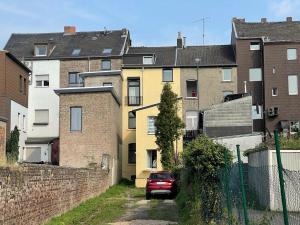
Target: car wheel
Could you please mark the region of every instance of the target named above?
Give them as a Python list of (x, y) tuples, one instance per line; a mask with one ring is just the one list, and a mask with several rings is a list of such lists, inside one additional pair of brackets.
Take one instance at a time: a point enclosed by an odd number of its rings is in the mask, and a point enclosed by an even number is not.
[(146, 193), (146, 200), (150, 200), (151, 198), (151, 194), (150, 193)]

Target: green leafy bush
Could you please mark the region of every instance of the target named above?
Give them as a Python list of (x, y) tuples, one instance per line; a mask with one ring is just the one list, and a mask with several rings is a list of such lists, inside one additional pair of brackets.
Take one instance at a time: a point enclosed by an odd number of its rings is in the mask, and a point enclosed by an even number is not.
[(7, 142), (6, 148), (6, 152), (7, 160), (9, 163), (16, 162), (18, 160), (19, 150), (19, 135), (20, 137), (19, 131), (16, 125), (14, 129), (11, 133), (10, 136), (10, 137)]

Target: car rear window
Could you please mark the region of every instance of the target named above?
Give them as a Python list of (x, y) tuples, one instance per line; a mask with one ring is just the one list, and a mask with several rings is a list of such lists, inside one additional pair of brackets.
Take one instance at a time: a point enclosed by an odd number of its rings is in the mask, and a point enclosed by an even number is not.
[(150, 177), (152, 179), (168, 179), (172, 178), (171, 174), (167, 173), (153, 173), (155, 174), (151, 174)]

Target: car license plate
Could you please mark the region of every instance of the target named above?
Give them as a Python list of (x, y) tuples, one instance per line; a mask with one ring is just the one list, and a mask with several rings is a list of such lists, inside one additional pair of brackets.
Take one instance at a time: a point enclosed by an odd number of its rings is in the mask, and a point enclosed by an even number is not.
[(158, 185), (163, 185), (167, 182), (157, 182)]

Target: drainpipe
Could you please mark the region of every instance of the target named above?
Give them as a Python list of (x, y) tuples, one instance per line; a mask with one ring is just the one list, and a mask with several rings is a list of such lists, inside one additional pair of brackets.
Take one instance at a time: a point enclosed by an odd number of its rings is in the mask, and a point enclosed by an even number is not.
[(90, 72), (90, 57), (88, 57), (88, 72)]
[(266, 115), (265, 98), (265, 79), (264, 62), (264, 37), (261, 38), (262, 42), (261, 55), (261, 60), (262, 76), (262, 107), (263, 113), (262, 111), (263, 119), (263, 129), (264, 137), (266, 140)]

